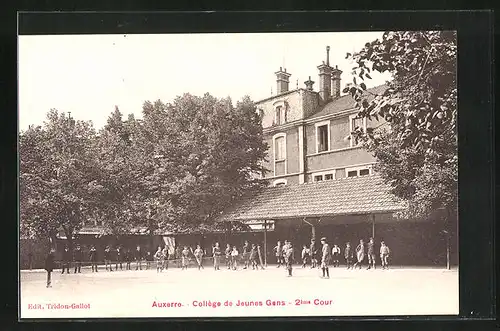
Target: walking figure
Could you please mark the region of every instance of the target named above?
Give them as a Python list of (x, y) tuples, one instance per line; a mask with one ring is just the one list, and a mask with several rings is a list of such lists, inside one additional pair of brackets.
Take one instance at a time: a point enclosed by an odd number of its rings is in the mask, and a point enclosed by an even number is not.
[(225, 256), (227, 269), (231, 269), (232, 265), (232, 260), (231, 256), (232, 250), (230, 244), (227, 244), (225, 251)]
[(329, 266), (331, 258), (330, 248), (326, 241), (326, 237), (324, 237), (320, 239), (322, 246), (322, 256), (321, 260), (322, 276), (321, 278), (329, 278)]
[(52, 287), (51, 282), (51, 274), (54, 268), (54, 259), (55, 249), (51, 248), (45, 260), (45, 269), (47, 272), (47, 279), (46, 286), (47, 288)]
[(307, 261), (309, 254), (310, 256), (309, 249), (306, 245), (303, 245), (303, 248), (301, 253), (302, 263), (302, 268), (305, 268), (307, 265)]
[(288, 270), (288, 277), (291, 277), (292, 275), (292, 268), (294, 257), (294, 251), (292, 245), (293, 244), (289, 241), (286, 241), (284, 247), (285, 252), (284, 256), (286, 265), (286, 269)]
[(348, 243), (347, 241), (346, 246), (344, 253), (344, 256), (346, 261), (347, 269), (349, 269), (353, 268), (352, 262), (353, 264), (354, 254), (349, 241)]
[(339, 257), (341, 253), (341, 251), (340, 247), (336, 244), (334, 244), (332, 249), (332, 253), (333, 265), (335, 267), (339, 267), (340, 263), (339, 261)]
[(65, 269), (69, 275), (69, 268), (71, 261), (71, 253), (69, 252), (69, 248), (66, 246), (63, 252), (62, 259), (63, 257), (62, 270), (61, 274), (64, 274)]
[(187, 269), (188, 267), (188, 265), (189, 251), (187, 246), (184, 246), (184, 248), (181, 253), (181, 266), (182, 270)]
[(121, 246), (117, 246), (115, 254), (115, 270), (118, 270), (118, 265), (120, 266), (120, 270), (123, 270), (122, 265), (124, 257), (124, 253), (122, 249), (121, 250)]
[(154, 258), (156, 262), (156, 267), (157, 273), (161, 272), (162, 270), (162, 254), (163, 256), (162, 250), (160, 246), (158, 246), (157, 250), (154, 255)]
[(98, 267), (97, 263), (98, 259), (98, 254), (95, 246), (93, 244), (89, 252), (89, 259), (91, 263), (92, 272), (98, 272)]
[(201, 245), (197, 245), (197, 247), (194, 252), (194, 254), (198, 267), (199, 270), (204, 269), (203, 264), (203, 255), (204, 253), (200, 246)]
[(274, 250), (277, 262), (277, 266), (278, 268), (282, 265), (283, 261), (283, 247), (280, 241), (278, 241), (277, 244), (278, 245), (274, 247)]
[(74, 262), (75, 264), (74, 269), (74, 273), (81, 273), (81, 266), (83, 258), (83, 253), (81, 249), (80, 245), (77, 245), (74, 251), (73, 256)]
[(239, 253), (236, 246), (233, 246), (233, 248), (231, 254), (231, 262), (233, 270), (237, 270), (237, 261), (239, 254)]
[(109, 265), (109, 271), (113, 271), (111, 263), (111, 253), (109, 245), (108, 247), (107, 245), (104, 251), (104, 255), (105, 267), (107, 271)]
[(220, 270), (219, 265), (220, 267), (221, 248), (220, 250), (219, 244), (217, 241), (212, 249), (213, 258), (214, 262), (214, 269), (216, 270)]
[(371, 267), (376, 268), (375, 252), (375, 248), (374, 239), (372, 238), (370, 238), (368, 243), (367, 246), (368, 264), (368, 268), (366, 269), (371, 269)]
[(317, 255), (318, 257), (318, 249), (314, 238), (311, 239), (310, 249), (311, 265), (311, 269), (314, 268), (318, 267), (318, 260)]
[(364, 242), (361, 238), (360, 242), (356, 248), (356, 252), (357, 262), (354, 264), (353, 269), (355, 269), (358, 265), (360, 270), (362, 267), (362, 263), (364, 259), (365, 255), (365, 251)]
[(390, 253), (390, 249), (389, 248), (385, 243), (383, 240), (381, 243), (380, 251), (380, 255), (382, 264), (382, 269), (389, 269), (389, 265), (388, 261)]

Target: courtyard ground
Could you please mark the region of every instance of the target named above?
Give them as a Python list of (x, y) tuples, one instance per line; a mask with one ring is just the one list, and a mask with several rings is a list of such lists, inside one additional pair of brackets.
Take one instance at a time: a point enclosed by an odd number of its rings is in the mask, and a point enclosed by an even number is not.
[[(53, 274), (53, 288), (46, 288), (46, 274), (43, 270), (22, 271), (20, 277), (20, 318), (94, 318), (117, 317), (216, 317), (239, 316), (354, 316), (458, 314), (458, 270), (423, 268), (396, 268), (388, 270), (347, 270), (343, 267), (330, 269), (330, 279), (321, 279), (319, 269), (294, 267), (293, 277), (287, 277), (284, 269), (270, 266), (265, 270), (228, 270), (223, 267), (218, 272), (209, 267), (199, 271), (195, 268), (184, 270), (173, 268), (157, 274), (156, 269), (106, 272), (102, 266), (98, 273), (92, 273), (89, 268), (83, 268), (81, 274), (61, 274), (57, 269)], [(248, 305), (238, 305), (238, 300)]]

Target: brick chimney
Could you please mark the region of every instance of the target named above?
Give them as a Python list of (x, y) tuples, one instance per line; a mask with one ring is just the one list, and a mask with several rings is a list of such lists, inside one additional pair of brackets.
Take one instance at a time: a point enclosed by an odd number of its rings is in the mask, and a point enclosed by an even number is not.
[(331, 98), (331, 89), (332, 73), (332, 69), (329, 64), (329, 52), (330, 48), (328, 45), (326, 48), (327, 53), (326, 64), (323, 60), (323, 63), (317, 67), (319, 71), (319, 90), (320, 102), (324, 104), (328, 102)]
[(337, 64), (333, 70), (332, 68), (332, 74), (331, 95), (333, 99), (340, 97), (341, 85), (341, 77), (342, 71), (338, 68)]
[(312, 81), (310, 75), (308, 81), (305, 81), (304, 83), (306, 87), (307, 90), (312, 91), (313, 91), (313, 87), (314, 81)]
[(289, 90), (289, 78), (292, 75), (286, 72), (286, 68), (285, 67), (284, 71), (282, 67), (280, 67), (280, 70), (275, 73), (277, 81), (277, 94), (279, 94), (290, 91)]

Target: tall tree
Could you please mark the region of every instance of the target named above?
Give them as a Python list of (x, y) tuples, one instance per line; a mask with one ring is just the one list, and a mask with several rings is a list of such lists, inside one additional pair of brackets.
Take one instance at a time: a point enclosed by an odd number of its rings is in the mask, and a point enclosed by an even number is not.
[(90, 122), (77, 121), (64, 113), (60, 113), (56, 110), (51, 110), (47, 116), (47, 120), (42, 127), (31, 127), (20, 135), (20, 202), (21, 230), (33, 236), (55, 238), (57, 232), (64, 231), (70, 247), (72, 245), (72, 239), (75, 232), (82, 227), (82, 223), (89, 211), (93, 181), (97, 178), (94, 156), (93, 143), (96, 134)]

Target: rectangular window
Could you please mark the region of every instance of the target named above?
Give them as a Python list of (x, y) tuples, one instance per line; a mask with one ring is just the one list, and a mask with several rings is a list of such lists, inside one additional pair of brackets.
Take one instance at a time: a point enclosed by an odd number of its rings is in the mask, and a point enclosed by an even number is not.
[(357, 170), (353, 170), (355, 171), (348, 171), (347, 176), (348, 177), (357, 177)]
[[(366, 131), (366, 118), (357, 118), (357, 115), (352, 115), (348, 118), (350, 118), (350, 132), (352, 133), (353, 132), (357, 129), (362, 129), (360, 130)], [(353, 135), (351, 134), (350, 139), (350, 146), (353, 147), (361, 144), (359, 140), (356, 144), (356, 142)]]
[(333, 174), (325, 174), (325, 180), (332, 180), (333, 178)]
[(285, 137), (279, 137), (275, 138), (275, 160), (284, 160), (285, 158)]
[(322, 125), (317, 128), (318, 140), (318, 152), (320, 152), (327, 151), (329, 147), (328, 136), (328, 125)]
[(276, 124), (279, 125), (283, 124), (285, 119), (284, 116), (283, 112), (283, 108), (282, 106), (278, 106), (276, 109)]
[(314, 181), (316, 182), (321, 181), (323, 180), (323, 176), (321, 175), (316, 175), (318, 176), (314, 176)]
[(364, 176), (369, 175), (369, 169), (363, 169), (359, 170), (359, 176)]

